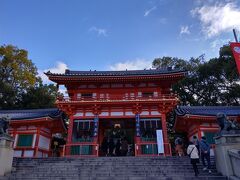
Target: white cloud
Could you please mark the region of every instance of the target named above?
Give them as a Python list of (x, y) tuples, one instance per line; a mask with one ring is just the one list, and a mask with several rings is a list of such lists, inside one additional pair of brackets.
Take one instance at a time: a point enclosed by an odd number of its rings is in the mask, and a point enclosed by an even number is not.
[(59, 85), (59, 87), (58, 92), (63, 94), (64, 96), (68, 96), (66, 87), (63, 85)]
[(61, 62), (57, 62), (56, 65), (57, 66), (46, 70), (47, 71), (49, 71), (53, 73), (65, 73), (65, 70), (68, 69), (67, 65), (65, 63)]
[(189, 27), (187, 26), (181, 26), (180, 33), (180, 35), (185, 34), (190, 34)]
[(202, 30), (206, 36), (207, 37), (209, 38), (220, 34), (224, 32), (228, 32), (232, 30), (234, 28), (240, 28), (240, 8), (237, 7), (235, 3), (231, 2), (229, 2), (224, 4), (218, 3), (214, 5), (204, 5), (201, 7), (196, 8), (191, 11), (192, 15), (198, 18), (201, 22)]
[(159, 21), (161, 24), (166, 24), (167, 23), (167, 19), (165, 18), (160, 18)]
[(45, 72), (51, 71), (49, 72), (54, 73), (65, 73), (65, 70), (68, 69), (67, 65), (65, 63), (61, 62), (57, 62), (55, 67), (43, 70), (38, 70), (38, 74), (42, 79), (44, 84), (48, 84), (52, 83), (44, 73)]
[(98, 28), (94, 26), (90, 28), (89, 31), (95, 32), (99, 35), (97, 36), (105, 36), (106, 37), (108, 35), (107, 30), (102, 28)]
[(152, 11), (156, 10), (157, 7), (155, 6), (149, 9), (144, 12), (144, 17), (147, 17)]
[(132, 70), (138, 70), (150, 68), (152, 67), (152, 61), (147, 60), (143, 59), (135, 59), (137, 60), (132, 60), (121, 62), (115, 64), (110, 66), (109, 69), (112, 70), (127, 70), (125, 69)]
[(222, 46), (226, 44), (229, 44), (227, 43), (231, 40), (229, 39), (216, 39), (210, 43), (211, 48), (215, 51), (215, 49), (218, 49)]

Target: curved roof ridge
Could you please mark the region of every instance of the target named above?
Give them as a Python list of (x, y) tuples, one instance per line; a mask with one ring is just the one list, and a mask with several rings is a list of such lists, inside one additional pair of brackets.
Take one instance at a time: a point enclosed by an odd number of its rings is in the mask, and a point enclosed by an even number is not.
[(149, 75), (166, 74), (175, 73), (186, 72), (188, 72), (182, 69), (181, 69), (161, 68), (163, 69), (153, 69), (135, 70), (127, 70), (109, 71), (95, 71), (97, 70), (84, 71), (66, 70), (65, 73), (52, 73), (49, 71), (44, 74), (49, 75), (53, 75), (70, 76), (74, 76), (78, 75), (83, 76), (92, 76), (96, 75), (101, 76), (116, 76), (133, 75)]
[(51, 111), (58, 110), (58, 108), (46, 108), (44, 109), (20, 109), (6, 110), (0, 110), (0, 113), (5, 112), (11, 112), (9, 113), (13, 112), (13, 113), (17, 112), (21, 113), (22, 111), (22, 113), (27, 112), (36, 112)]
[(229, 116), (240, 116), (240, 106), (180, 106), (174, 110), (178, 116), (183, 116), (187, 114), (190, 115), (194, 115), (211, 116), (216, 116), (218, 112), (219, 113), (223, 113)]
[(47, 108), (45, 109), (32, 109), (14, 110), (0, 110), (0, 117), (8, 116), (13, 120), (19, 120), (24, 119), (22, 120), (33, 119), (45, 117), (49, 117), (54, 118), (58, 117), (62, 115), (62, 111), (56, 108)]

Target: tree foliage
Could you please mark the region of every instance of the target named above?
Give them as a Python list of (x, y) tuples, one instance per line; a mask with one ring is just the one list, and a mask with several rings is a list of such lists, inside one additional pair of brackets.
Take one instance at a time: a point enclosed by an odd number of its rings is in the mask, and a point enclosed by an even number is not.
[[(191, 58), (190, 60), (186, 60), (177, 58), (169, 57), (156, 58), (153, 62), (153, 67), (158, 68), (165, 68), (170, 67), (183, 69), (189, 72), (188, 73), (187, 76), (172, 87), (173, 92), (177, 94), (180, 100), (180, 105), (203, 106), (236, 105), (240, 105), (240, 82), (235, 62), (231, 50), (229, 46), (224, 46), (220, 49), (218, 58), (213, 58), (206, 62), (203, 55), (197, 58)], [(175, 116), (174, 112), (170, 112), (167, 117), (168, 121), (167, 125), (169, 138), (170, 142), (174, 145), (174, 139), (176, 138), (176, 133), (173, 128), (174, 124)], [(186, 137), (186, 135), (182, 134), (178, 134), (177, 136)]]
[(34, 87), (30, 87), (27, 92), (22, 94), (22, 102), (21, 104), (22, 108), (32, 109), (37, 108), (49, 108), (54, 107), (55, 102), (58, 95), (58, 90), (56, 86), (52, 84), (46, 85), (48, 84), (43, 84), (41, 79), (39, 79), (37, 83)]
[(206, 62), (203, 55), (197, 58), (191, 58), (189, 61), (177, 58), (168, 57), (158, 58), (153, 61), (153, 67), (160, 68), (165, 68), (170, 66), (174, 68), (180, 68), (188, 71), (188, 75), (182, 80), (177, 83), (172, 87), (174, 92), (179, 96), (181, 105), (196, 105), (205, 106), (228, 105), (240, 105), (240, 90), (239, 79), (234, 59), (229, 46), (225, 46), (220, 49), (220, 56), (217, 58), (213, 58)]
[(52, 107), (54, 103), (56, 96), (57, 92), (57, 88), (53, 85), (43, 85), (41, 79), (37, 75), (37, 68), (28, 57), (28, 52), (23, 49), (18, 49), (17, 47), (10, 45), (0, 46), (0, 109), (8, 109), (29, 108), (33, 108)]

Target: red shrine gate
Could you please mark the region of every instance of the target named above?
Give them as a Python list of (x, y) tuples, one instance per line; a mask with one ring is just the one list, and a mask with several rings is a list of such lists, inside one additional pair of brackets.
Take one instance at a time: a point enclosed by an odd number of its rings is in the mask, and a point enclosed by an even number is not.
[(174, 109), (178, 102), (178, 98), (170, 92), (171, 86), (185, 76), (185, 71), (174, 70), (170, 69), (166, 70), (155, 69), (153, 70), (117, 71), (74, 71), (66, 70), (65, 74), (54, 74), (50, 72), (45, 73), (50, 79), (60, 85), (66, 86), (69, 97), (59, 97), (56, 103), (59, 108), (69, 115), (70, 120), (69, 123), (68, 136), (65, 151), (65, 156), (100, 156), (101, 152), (100, 147), (104, 137), (108, 136), (116, 130), (120, 133), (124, 134), (129, 144), (133, 146), (135, 156), (149, 156), (158, 155), (157, 149), (156, 134), (156, 129), (162, 129), (164, 146), (164, 155), (171, 156), (171, 147), (169, 143), (167, 134), (166, 117), (167, 113)]

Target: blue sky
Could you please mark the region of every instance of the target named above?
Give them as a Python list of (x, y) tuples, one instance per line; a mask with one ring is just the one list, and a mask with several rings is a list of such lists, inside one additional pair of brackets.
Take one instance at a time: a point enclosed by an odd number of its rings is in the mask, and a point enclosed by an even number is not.
[(150, 67), (153, 59), (157, 57), (170, 56), (185, 58), (196, 57), (204, 53), (207, 59), (218, 56), (218, 51), (220, 46), (234, 40), (232, 33), (232, 28), (236, 28), (240, 31), (240, 4), (239, 0), (68, 0), (38, 0), (34, 1), (30, 0), (12, 1), (14, 0), (1, 0), (0, 31), (0, 45), (7, 44), (12, 44), (24, 49), (28, 50), (30, 59), (35, 63), (39, 70), (40, 76), (45, 71), (49, 69), (55, 72), (62, 72), (66, 68), (77, 70), (105, 70), (134, 69), (141, 69)]

